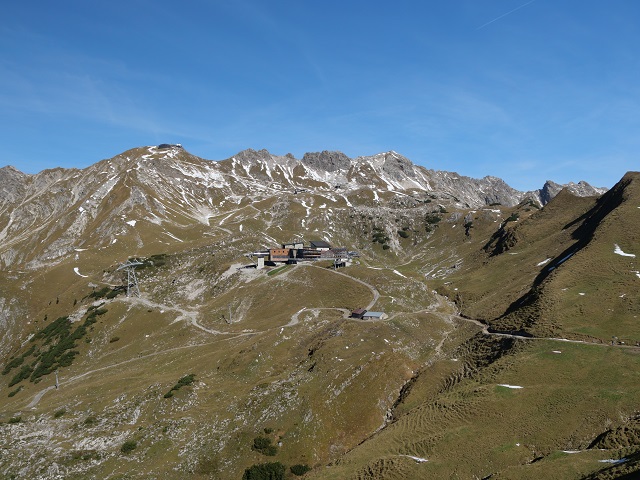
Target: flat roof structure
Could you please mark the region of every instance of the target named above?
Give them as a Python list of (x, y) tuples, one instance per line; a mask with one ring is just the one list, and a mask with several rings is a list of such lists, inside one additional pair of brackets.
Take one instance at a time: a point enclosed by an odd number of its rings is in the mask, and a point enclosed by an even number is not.
[(366, 311), (362, 316), (362, 318), (367, 318), (378, 319), (382, 320), (382, 319), (386, 318), (386, 314), (384, 312), (380, 312)]

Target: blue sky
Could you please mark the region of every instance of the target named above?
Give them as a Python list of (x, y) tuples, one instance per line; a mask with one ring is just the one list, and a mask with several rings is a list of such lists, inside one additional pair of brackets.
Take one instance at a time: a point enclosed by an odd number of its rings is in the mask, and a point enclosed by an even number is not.
[(377, 1), (187, 0), (183, 2), (139, 0), (2, 2), (0, 33), (0, 166), (11, 165), (29, 174), (57, 166), (82, 168), (136, 146), (181, 142), (188, 151), (206, 159), (223, 160), (246, 148), (266, 149), (275, 154), (293, 153), (299, 159), (306, 151), (339, 150), (352, 157), (393, 150), (428, 168), (452, 171), (474, 177), (497, 175), (519, 190), (539, 189), (547, 178), (562, 183), (585, 180), (597, 186), (611, 187), (627, 170), (637, 170), (640, 147), (640, 2), (633, 0), (527, 0)]

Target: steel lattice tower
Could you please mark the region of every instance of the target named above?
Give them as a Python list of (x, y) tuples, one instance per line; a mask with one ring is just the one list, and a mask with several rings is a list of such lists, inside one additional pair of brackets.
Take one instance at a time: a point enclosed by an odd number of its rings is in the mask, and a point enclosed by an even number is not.
[(134, 269), (138, 266), (143, 265), (143, 262), (133, 261), (129, 260), (120, 266), (116, 271), (122, 270), (126, 270), (127, 274), (127, 297), (130, 297), (132, 294), (140, 298), (140, 293), (136, 274)]

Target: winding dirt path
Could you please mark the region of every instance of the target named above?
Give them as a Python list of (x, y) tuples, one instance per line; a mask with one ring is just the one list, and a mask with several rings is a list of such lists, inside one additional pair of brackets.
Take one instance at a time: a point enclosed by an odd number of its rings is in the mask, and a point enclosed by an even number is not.
[[(225, 332), (207, 328), (198, 323), (199, 312), (195, 310), (190, 310), (158, 303), (141, 297), (127, 297), (114, 300), (133, 305), (142, 305), (147, 308), (156, 308), (162, 310), (173, 311), (179, 314), (172, 322), (185, 321), (194, 327), (209, 334), (224, 337), (212, 342), (181, 346), (147, 354), (117, 363), (94, 369), (66, 379), (60, 379), (59, 386), (70, 384), (87, 376), (95, 373), (119, 367), (131, 363), (176, 351), (214, 344), (220, 341), (225, 341), (247, 336), (258, 335), (272, 330), (295, 326), (300, 323), (299, 315), (305, 312), (319, 312), (323, 310), (335, 310), (340, 312), (345, 319), (367, 323), (372, 321), (351, 319), (349, 310), (343, 308), (333, 307), (304, 308), (293, 314), (290, 321), (285, 325), (252, 332)], [(639, 348), (631, 345), (612, 345), (605, 343), (595, 343), (579, 340), (548, 337), (532, 337), (506, 333), (490, 332), (488, 325), (476, 320), (460, 316), (455, 304), (445, 297), (433, 292), (436, 301), (427, 308), (413, 312), (399, 312), (388, 317), (385, 322), (401, 315), (424, 313), (431, 313), (437, 316), (450, 325), (451, 329), (443, 332), (443, 337), (435, 348), (435, 353), (438, 357), (442, 355), (442, 349), (451, 332), (455, 329), (455, 322), (464, 322), (471, 323), (480, 328), (484, 335), (510, 338), (529, 341), (544, 340), (586, 345), (623, 348)], [(342, 272), (331, 270), (335, 275), (341, 275), (365, 286), (372, 292), (373, 298), (366, 307), (369, 311), (377, 302), (380, 297), (379, 291), (372, 285)], [(34, 395), (30, 402), (25, 408), (34, 409), (46, 393), (56, 388), (50, 385)], [(313, 265), (305, 265), (314, 268), (326, 269)]]
[(328, 269), (314, 265), (308, 265), (304, 264), (307, 266), (320, 269), (327, 271), (327, 270), (337, 275), (340, 275), (350, 279), (351, 280), (361, 284), (370, 289), (373, 295), (373, 300), (363, 309), (370, 310), (375, 305), (380, 297), (380, 294), (376, 287), (359, 279), (342, 272), (335, 270)]

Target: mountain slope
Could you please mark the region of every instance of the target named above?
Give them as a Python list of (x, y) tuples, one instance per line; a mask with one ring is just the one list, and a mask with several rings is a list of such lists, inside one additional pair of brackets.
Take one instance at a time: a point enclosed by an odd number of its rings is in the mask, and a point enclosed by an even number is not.
[[(485, 476), (526, 479), (529, 471), (551, 479), (556, 470), (578, 479), (610, 467), (598, 461), (629, 456), (617, 469), (637, 471), (635, 431), (638, 390), (637, 349), (609, 343), (613, 334), (627, 345), (636, 333), (636, 299), (619, 288), (635, 288), (633, 249), (638, 211), (637, 174), (631, 173), (603, 197), (576, 196), (566, 188), (541, 208), (533, 196), (512, 190), (496, 177), (476, 180), (421, 168), (395, 152), (351, 159), (338, 152), (307, 153), (302, 160), (249, 149), (219, 163), (203, 160), (174, 145), (136, 148), (82, 170), (55, 169), (31, 176), (7, 167), (0, 171), (0, 321), (5, 333), (1, 340), (0, 412), (3, 452), (0, 476), (35, 478), (240, 478), (247, 467), (271, 461), (312, 466), (308, 478), (439, 478)], [(331, 261), (256, 269), (246, 254), (294, 240), (323, 240), (359, 254), (347, 268), (335, 270)], [(140, 297), (126, 297), (127, 276), (118, 267), (128, 259), (139, 261)], [(490, 334), (488, 327), (548, 337), (557, 335), (600, 342), (596, 345)], [(347, 318), (356, 307), (382, 311), (388, 318), (376, 321)]]

